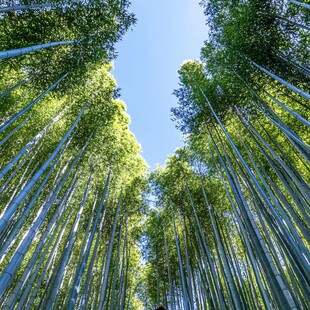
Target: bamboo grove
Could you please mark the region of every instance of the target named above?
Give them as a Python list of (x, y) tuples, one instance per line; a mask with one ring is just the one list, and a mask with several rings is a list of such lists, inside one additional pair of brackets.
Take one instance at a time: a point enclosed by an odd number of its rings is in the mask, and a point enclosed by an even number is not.
[[(180, 87), (174, 91), (179, 103), (172, 111), (173, 120), (184, 136), (184, 146), (169, 157), (165, 165), (147, 175), (147, 166), (140, 154), (140, 147), (129, 129), (130, 120), (124, 103), (119, 99), (119, 90), (111, 73), (111, 62), (116, 56), (114, 45), (136, 21), (126, 0), (88, 1), (56, 0), (52, 2), (36, 1), (2, 1), (0, 5), (0, 236), (0, 309), (152, 309), (162, 303), (170, 309), (306, 309), (310, 308), (309, 257), (309, 161), (310, 157), (309, 140), (310, 6), (304, 1), (258, 1), (202, 0), (200, 4), (205, 13), (209, 35), (201, 51), (200, 61), (185, 61), (179, 71)], [(152, 203), (147, 199), (150, 191), (156, 202)]]
[(110, 72), (112, 68), (110, 62), (115, 56), (114, 45), (135, 22), (133, 14), (128, 11), (128, 1), (55, 1), (51, 3), (9, 1), (1, 4), (0, 30), (1, 34), (1, 90), (1, 168), (0, 271), (0, 309), (126, 309), (136, 309), (138, 301), (134, 293), (139, 262), (139, 252), (137, 244), (143, 207), (142, 194), (146, 185), (146, 164), (140, 155), (140, 147), (129, 129), (129, 117), (126, 112), (124, 103), (118, 99), (118, 88)]
[(309, 42), (309, 5), (298, 1), (210, 1), (201, 1), (209, 29), (209, 36), (202, 49), (200, 61), (185, 61), (179, 71), (180, 87), (174, 91), (179, 105), (171, 110), (176, 125), (184, 134), (185, 146), (177, 150), (167, 161), (165, 167), (160, 167), (150, 175), (150, 182), (153, 193), (157, 198), (156, 207), (149, 211), (142, 242), (145, 246), (144, 257), (148, 262), (143, 271), (139, 295), (148, 310), (157, 304), (166, 304), (171, 309), (309, 309), (309, 180), (309, 98)]

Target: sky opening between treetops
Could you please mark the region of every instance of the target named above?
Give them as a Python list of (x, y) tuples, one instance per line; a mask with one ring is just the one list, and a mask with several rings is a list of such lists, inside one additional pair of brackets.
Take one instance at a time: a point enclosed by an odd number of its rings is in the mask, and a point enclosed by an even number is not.
[(162, 0), (156, 1), (134, 0), (130, 8), (135, 14), (138, 20), (132, 31), (126, 33), (122, 41), (116, 44), (118, 56), (114, 63), (113, 73), (121, 90), (121, 97), (127, 105), (128, 113), (132, 119), (130, 127), (142, 146), (143, 156), (152, 170), (157, 163), (164, 164), (168, 154), (173, 153), (175, 149), (181, 145), (181, 135), (171, 120), (171, 107), (176, 106), (177, 101), (172, 91), (178, 87), (178, 77), (177, 72), (182, 62), (188, 59), (198, 59), (200, 55), (200, 50), (208, 34), (208, 29), (205, 24), (205, 17), (198, 1), (186, 0)]

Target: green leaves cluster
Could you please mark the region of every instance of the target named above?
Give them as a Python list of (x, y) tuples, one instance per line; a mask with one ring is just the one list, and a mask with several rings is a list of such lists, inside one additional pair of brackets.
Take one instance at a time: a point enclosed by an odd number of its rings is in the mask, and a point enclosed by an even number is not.
[(85, 83), (84, 77), (90, 68), (103, 63), (107, 63), (116, 56), (114, 45), (136, 21), (134, 15), (128, 11), (130, 1), (117, 1), (113, 0), (103, 1), (94, 0), (85, 2), (71, 1), (54, 1), (41, 8), (32, 8), (37, 2), (21, 3), (30, 6), (27, 10), (5, 12), (0, 20), (0, 31), (1, 35), (0, 50), (8, 50), (53, 42), (72, 42), (67, 44), (41, 50), (39, 57), (32, 53), (20, 56), (18, 60), (12, 59), (0, 65), (18, 68), (31, 74), (40, 71), (32, 80), (32, 86), (36, 88), (45, 88), (65, 73), (70, 72), (70, 76), (61, 85), (62, 91), (66, 93), (70, 87), (79, 87)]

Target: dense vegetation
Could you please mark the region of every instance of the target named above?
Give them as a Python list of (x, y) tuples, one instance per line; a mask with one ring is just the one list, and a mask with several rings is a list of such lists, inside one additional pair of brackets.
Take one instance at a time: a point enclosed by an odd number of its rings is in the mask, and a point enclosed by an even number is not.
[(177, 127), (184, 133), (185, 145), (167, 160), (165, 167), (160, 167), (149, 176), (153, 193), (158, 199), (156, 208), (150, 211), (146, 224), (143, 242), (146, 246), (145, 258), (148, 262), (144, 270), (144, 284), (141, 289), (145, 304), (166, 304), (173, 309), (309, 309), (309, 303), (309, 163), (310, 159), (309, 138), (309, 56), (309, 5), (294, 1), (201, 1), (210, 28), (209, 37), (202, 49), (200, 61), (186, 61), (179, 70), (180, 86), (174, 93), (178, 99), (179, 105), (171, 110)]
[(308, 309), (310, 292), (309, 273), (309, 160), (309, 86), (310, 66), (309, 5), (298, 1), (239, 1), (215, 0), (201, 1), (210, 31), (208, 39), (202, 48), (200, 61), (186, 61), (179, 70), (180, 86), (174, 93), (180, 103), (172, 111), (174, 122), (184, 135), (185, 145), (168, 158), (165, 167), (159, 167), (147, 177), (147, 166), (140, 154), (140, 147), (129, 129), (130, 120), (123, 102), (118, 99), (119, 90), (111, 74), (111, 61), (116, 55), (114, 45), (135, 22), (135, 16), (129, 10), (129, 1), (124, 0), (52, 1), (9, 1), (0, 4), (0, 153), (0, 309), (152, 309), (161, 303), (173, 309)]
[[(113, 45), (135, 21), (134, 16), (128, 12), (128, 1), (93, 1), (84, 3), (77, 1), (60, 1), (38, 7), (36, 3), (13, 3), (27, 5), (25, 9), (13, 7), (2, 15), (0, 21), (1, 45), (0, 50), (10, 50), (46, 44), (44, 48), (16, 57), (9, 57), (11, 53), (1, 53), (1, 95), (1, 190), (0, 248), (1, 262), (0, 291), (1, 309), (53, 309), (72, 308), (119, 309), (137, 309), (139, 302), (134, 293), (140, 256), (137, 244), (144, 207), (142, 197), (146, 184), (146, 164), (139, 154), (140, 147), (129, 129), (130, 120), (123, 102), (118, 99), (118, 88), (111, 74), (110, 60), (115, 56)], [(67, 42), (51, 47), (47, 45), (52, 42)]]

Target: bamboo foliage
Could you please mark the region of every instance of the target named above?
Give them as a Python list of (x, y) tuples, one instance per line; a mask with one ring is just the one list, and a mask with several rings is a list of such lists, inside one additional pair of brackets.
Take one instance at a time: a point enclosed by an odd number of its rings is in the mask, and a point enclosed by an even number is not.
[[(299, 25), (292, 23), (291, 37), (285, 39), (288, 45), (280, 43), (286, 35), (276, 20), (288, 18), (292, 5), (281, 11), (279, 5), (268, 1), (231, 4), (226, 1), (202, 1), (211, 31), (210, 36), (202, 50), (201, 61), (186, 61), (179, 70), (180, 88), (174, 92), (179, 101), (179, 106), (171, 110), (177, 126), (185, 135), (185, 145), (167, 160), (165, 167), (158, 168), (151, 176), (151, 186), (157, 201), (157, 210), (150, 213), (152, 226), (157, 224), (156, 217), (162, 218), (165, 223), (164, 234), (165, 245), (175, 238), (169, 231), (174, 225), (169, 218), (171, 200), (175, 214), (180, 213), (185, 222), (175, 221), (175, 231), (180, 231), (175, 249), (169, 249), (169, 255), (162, 267), (168, 269), (173, 287), (166, 291), (169, 307), (175, 307), (173, 292), (177, 290), (182, 301), (177, 303), (180, 309), (185, 309), (187, 304), (194, 309), (307, 309), (309, 304), (309, 141), (307, 133), (309, 126), (309, 95), (306, 90), (309, 76), (308, 63), (295, 61), (299, 56), (308, 54), (306, 50), (297, 54), (298, 44), (302, 42), (305, 28), (301, 27), (309, 15), (304, 9), (298, 14)], [(184, 280), (176, 273), (171, 272), (172, 260), (178, 251), (184, 272)], [(158, 254), (162, 246), (155, 238), (156, 234), (147, 229), (145, 234), (149, 239), (149, 245)], [(151, 277), (152, 262), (150, 258), (148, 276)], [(218, 292), (222, 292), (223, 302), (221, 303)], [(295, 54), (292, 61), (286, 56)], [(157, 229), (157, 238), (163, 234)], [(181, 283), (185, 283), (185, 291)]]
[[(145, 186), (145, 173), (146, 165), (139, 155), (140, 149), (129, 129), (129, 119), (125, 112), (124, 105), (120, 100), (114, 99), (116, 84), (110, 73), (111, 66), (107, 64), (93, 66), (85, 75), (86, 81), (80, 83), (79, 91), (61, 92), (68, 80), (81, 67), (56, 63), (39, 69), (41, 81), (50, 78), (49, 74), (56, 69), (61, 75), (56, 82), (39, 85), (36, 74), (30, 74), (2, 92), (1, 99), (5, 102), (13, 99), (18, 103), (7, 111), (2, 110), (1, 141), (2, 152), (1, 165), (1, 243), (0, 280), (1, 284), (0, 307), (5, 309), (62, 308), (103, 308), (109, 305), (121, 309), (138, 303), (134, 290), (136, 279), (129, 269), (138, 270), (138, 261), (131, 262), (130, 256), (139, 257), (138, 248), (130, 249), (129, 242), (135, 243), (138, 236), (133, 233), (140, 217), (135, 211), (141, 203), (141, 193)], [(34, 62), (42, 61), (46, 52), (42, 47), (50, 47), (54, 44), (32, 45), (30, 39), (29, 49), (8, 49), (3, 54), (4, 58), (13, 56), (17, 59), (16, 80), (26, 73), (18, 73), (19, 59), (28, 59), (24, 52), (37, 51), (33, 55)], [(19, 16), (26, 21), (29, 16), (30, 7), (24, 8), (15, 6), (2, 9), (3, 18), (0, 23), (0, 29), (13, 16)], [(54, 6), (34, 4), (30, 9), (37, 10), (38, 17), (58, 12)], [(114, 14), (124, 14), (124, 21), (129, 17), (129, 24), (122, 29), (110, 29), (120, 34), (133, 20), (126, 11), (126, 2), (122, 10)], [(113, 263), (121, 268), (120, 272), (111, 272)], [(5, 58), (1, 64), (3, 68), (11, 66)], [(57, 41), (54, 48), (59, 48), (64, 42)], [(29, 69), (25, 63), (20, 67), (21, 71)], [(5, 15), (13, 10), (18, 15)], [(100, 50), (106, 58), (107, 50)], [(126, 233), (121, 232), (126, 222)], [(31, 96), (37, 99), (26, 102)], [(111, 45), (117, 39), (111, 37)], [(121, 191), (122, 198), (116, 203)], [(118, 239), (118, 247), (113, 246)], [(66, 42), (75, 43), (75, 39)], [(118, 260), (112, 263), (114, 256)]]
[[(201, 1), (211, 32), (202, 50), (200, 61), (186, 61), (179, 70), (180, 88), (174, 91), (179, 103), (172, 111), (177, 127), (184, 133), (185, 146), (169, 157), (164, 168), (160, 167), (149, 175), (149, 188), (146, 183), (146, 165), (140, 154), (140, 148), (129, 129), (129, 120), (124, 104), (117, 98), (118, 88), (111, 74), (110, 60), (115, 56), (114, 43), (135, 23), (135, 17), (128, 11), (129, 1), (95, 1), (88, 2), (73, 1), (46, 3), (14, 1), (0, 7), (1, 60), (0, 129), (0, 308), (7, 309), (149, 309), (164, 304), (171, 309), (277, 309), (308, 309), (310, 292), (309, 269), (310, 190), (309, 185), (309, 97), (308, 5), (299, 1)], [(147, 187), (156, 201), (151, 204), (145, 197)]]

